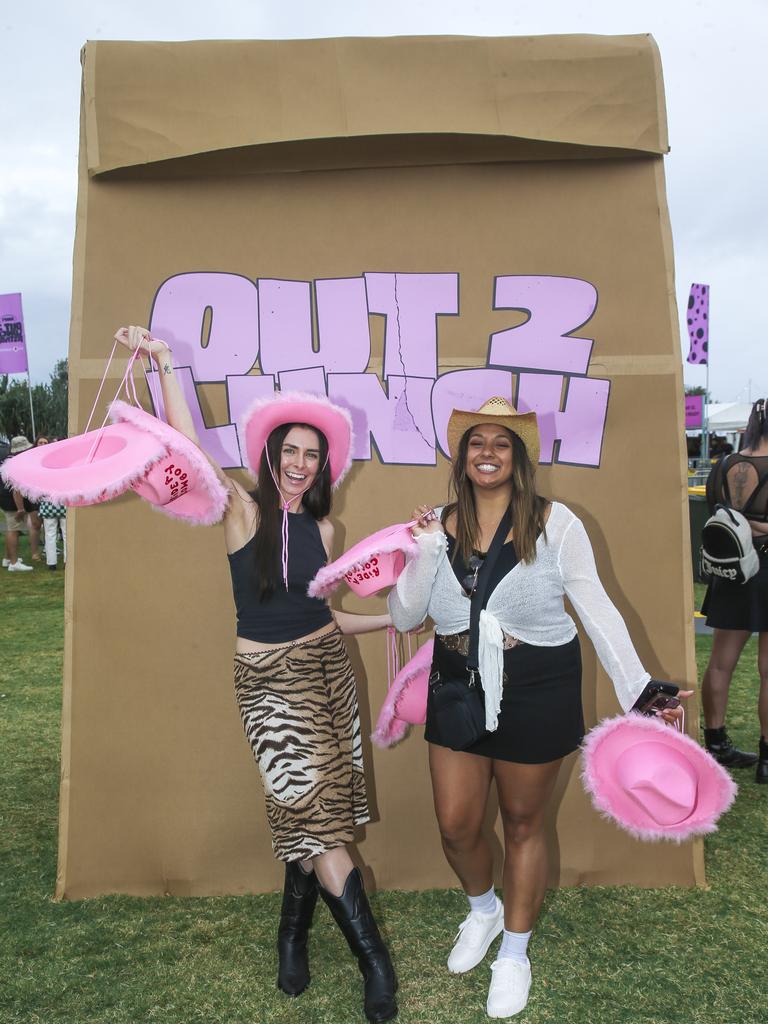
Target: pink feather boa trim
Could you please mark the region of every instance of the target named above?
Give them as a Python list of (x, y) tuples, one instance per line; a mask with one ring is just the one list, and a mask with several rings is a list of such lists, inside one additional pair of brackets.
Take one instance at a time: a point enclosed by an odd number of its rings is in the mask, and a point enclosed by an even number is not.
[[(380, 541), (376, 541), (366, 550), (365, 555), (359, 553), (352, 555), (348, 552), (333, 562), (321, 568), (309, 585), (307, 592), (310, 597), (324, 598), (332, 594), (342, 581), (347, 573), (373, 556), (401, 551), (405, 554), (407, 560), (415, 554), (418, 549), (408, 530), (396, 530), (391, 537), (383, 537)], [(350, 551), (354, 551), (355, 545)]]
[(675, 732), (678, 741), (698, 762), (707, 757), (707, 767), (715, 781), (714, 812), (710, 817), (673, 826), (650, 828), (632, 826), (616, 817), (611, 799), (604, 791), (599, 774), (595, 769), (594, 760), (598, 749), (607, 736), (631, 721), (633, 727), (652, 733), (668, 734), (671, 727), (654, 718), (631, 712), (627, 714), (606, 719), (591, 729), (582, 743), (582, 765), (581, 776), (584, 787), (597, 811), (606, 819), (619, 826), (638, 840), (649, 841), (667, 840), (680, 843), (693, 836), (709, 834), (717, 830), (716, 818), (726, 812), (732, 806), (739, 788), (724, 768), (720, 765), (697, 743), (684, 733)]
[(110, 415), (113, 422), (125, 421), (154, 436), (163, 443), (168, 451), (178, 451), (194, 466), (200, 483), (209, 501), (209, 510), (202, 514), (192, 515), (174, 510), (173, 506), (151, 506), (157, 511), (173, 519), (182, 519), (186, 522), (198, 525), (212, 525), (221, 521), (228, 505), (228, 492), (218, 478), (213, 468), (200, 448), (175, 428), (146, 412), (117, 399), (110, 407)]

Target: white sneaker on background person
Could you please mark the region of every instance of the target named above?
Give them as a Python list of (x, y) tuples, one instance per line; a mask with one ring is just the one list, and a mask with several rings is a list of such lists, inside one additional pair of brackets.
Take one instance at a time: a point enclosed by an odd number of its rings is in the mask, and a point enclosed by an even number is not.
[(9, 563), (6, 569), (10, 572), (22, 572), (33, 571), (34, 566), (26, 565), (20, 557), (15, 563)]
[(477, 911), (471, 911), (459, 927), (454, 946), (448, 958), (447, 967), (451, 973), (464, 973), (478, 965), (485, 956), (491, 943), (502, 932), (504, 924), (504, 912), (502, 903), (496, 896), (496, 909), (491, 913), (484, 913)]
[(531, 982), (531, 968), (530, 961), (504, 957), (495, 961), (491, 966), (492, 975), (487, 1002), (487, 1015), (492, 1018), (507, 1018), (519, 1013), (524, 1009), (527, 1003)]
[(11, 564), (9, 560), (10, 559), (4, 558), (3, 557), (2, 562), (2, 568), (6, 568)]

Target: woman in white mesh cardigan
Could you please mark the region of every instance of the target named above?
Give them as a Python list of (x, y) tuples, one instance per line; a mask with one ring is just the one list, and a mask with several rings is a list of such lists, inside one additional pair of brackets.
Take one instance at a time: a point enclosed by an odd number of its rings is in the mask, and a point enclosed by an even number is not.
[[(547, 875), (544, 817), (562, 758), (577, 749), (583, 737), (580, 651), (575, 622), (564, 610), (563, 597), (567, 594), (613, 683), (622, 708), (629, 711), (650, 678), (638, 659), (623, 621), (598, 579), (590, 543), (581, 521), (564, 505), (536, 495), (534, 476), (539, 454), (539, 436), (535, 413), (519, 414), (505, 399), (492, 398), (476, 412), (453, 410), (448, 429), (456, 501), (435, 514), (429, 506), (420, 506), (413, 515), (419, 554), (408, 565), (388, 598), (391, 615), (398, 630), (412, 629), (430, 615), (436, 632), (425, 729), (436, 811), (445, 853), (471, 904), (448, 959), (448, 970), (460, 974), (480, 964), (496, 936), (505, 933), (493, 968), (486, 1012), (492, 1017), (508, 1017), (524, 1009), (532, 979), (526, 947), (544, 897)], [(492, 857), (482, 827), (491, 780), (496, 782), (505, 838), (504, 905), (497, 899), (492, 884)], [(445, 704), (445, 696), (458, 690), (463, 698), (476, 699), (479, 737), (467, 745), (450, 726), (453, 705)], [(469, 631), (473, 593), (480, 617)]]

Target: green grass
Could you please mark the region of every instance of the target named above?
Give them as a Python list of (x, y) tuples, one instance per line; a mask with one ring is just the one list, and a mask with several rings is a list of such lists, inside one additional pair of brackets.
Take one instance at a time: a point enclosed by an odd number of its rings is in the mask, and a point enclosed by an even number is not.
[[(0, 577), (0, 695), (0, 1020), (3, 1024), (141, 1022), (164, 1024), (316, 1024), (363, 1021), (358, 974), (322, 907), (312, 934), (313, 983), (308, 993), (291, 1001), (275, 990), (274, 936), (279, 895), (207, 899), (140, 899), (113, 897), (57, 904), (51, 898), (55, 880), (63, 576), (40, 568), (29, 574)], [(639, 890), (627, 887), (560, 890), (549, 893), (531, 948), (535, 980), (529, 1007), (519, 1019), (527, 1024), (638, 1024), (679, 1021), (684, 1024), (757, 1024), (768, 1020), (766, 811), (768, 787), (756, 787), (750, 770), (736, 773), (742, 788), (735, 807), (706, 846), (708, 890)], [(448, 975), (443, 962), (456, 925), (466, 911), (458, 891), (417, 893), (383, 893), (373, 899), (391, 941), (400, 977), (400, 1021), (436, 1024), (483, 1022), (488, 973), (487, 965), (462, 978)], [(736, 743), (753, 750), (757, 735), (755, 645), (751, 640), (734, 681), (729, 727)], [(700, 672), (708, 656), (709, 637), (696, 640)]]

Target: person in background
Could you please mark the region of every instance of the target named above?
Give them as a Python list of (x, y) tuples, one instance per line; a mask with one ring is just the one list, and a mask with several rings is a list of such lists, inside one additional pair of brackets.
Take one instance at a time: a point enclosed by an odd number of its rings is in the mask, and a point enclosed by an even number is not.
[[(49, 570), (56, 571), (58, 562), (57, 551), (58, 537), (60, 532), (62, 543), (63, 564), (66, 565), (66, 507), (47, 498), (42, 498), (39, 503), (38, 510), (39, 517), (42, 521), (46, 562)], [(49, 444), (50, 439), (44, 436), (39, 436), (36, 442), (36, 447)]]
[[(709, 584), (702, 608), (707, 624), (714, 629), (710, 658), (702, 680), (702, 699), (705, 724), (705, 743), (708, 750), (722, 765), (732, 768), (756, 767), (756, 782), (768, 785), (768, 423), (765, 398), (753, 404), (740, 451), (723, 457), (711, 470), (706, 485), (706, 494), (710, 510), (720, 503), (742, 510), (751, 499), (751, 506), (744, 513), (752, 528), (753, 540), (760, 562), (758, 573), (745, 583), (740, 585), (714, 576)], [(726, 730), (725, 720), (732, 677), (745, 645), (753, 633), (758, 633), (757, 668), (760, 680), (758, 707), (760, 730), (759, 753), (741, 751), (734, 746)]]
[[(6, 527), (5, 540), (5, 556), (2, 561), (2, 566), (10, 572), (25, 572), (32, 571), (33, 567), (24, 563), (18, 552), (20, 533), (24, 526), (27, 515), (23, 496), (17, 491), (7, 486), (4, 482), (0, 480), (0, 505), (4, 514)], [(10, 457), (29, 449), (33, 446), (26, 437), (19, 435), (11, 439)]]

